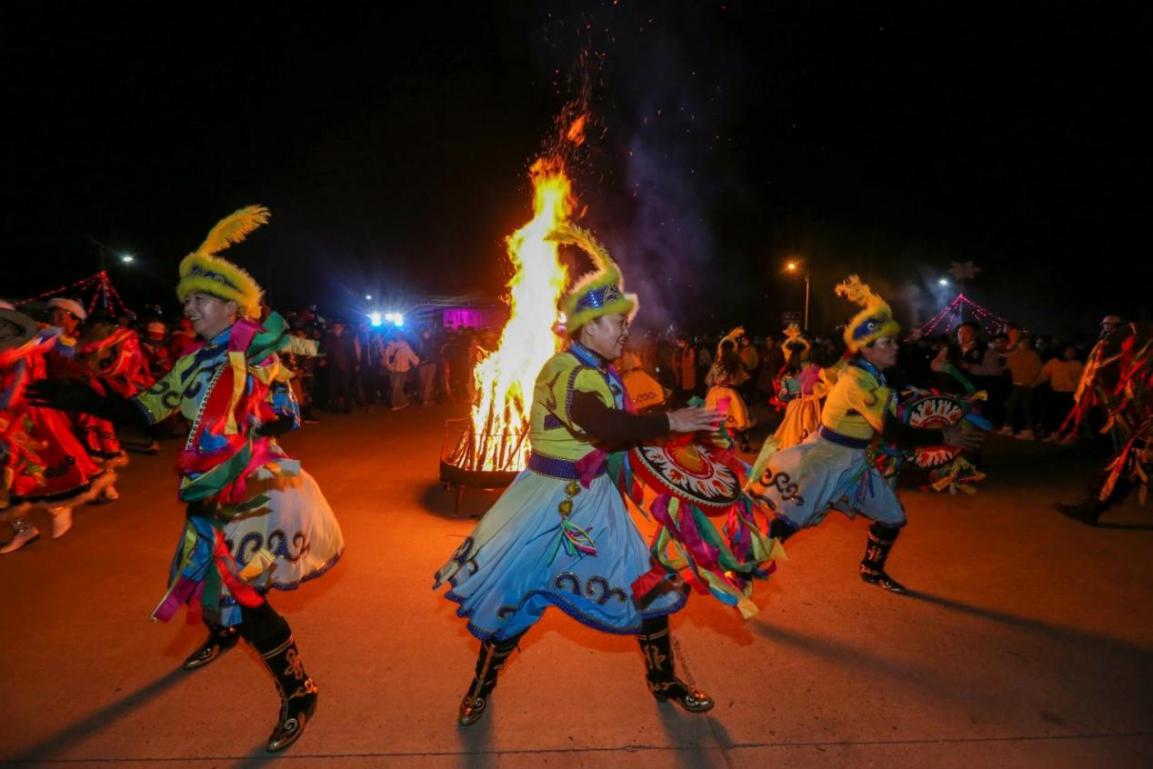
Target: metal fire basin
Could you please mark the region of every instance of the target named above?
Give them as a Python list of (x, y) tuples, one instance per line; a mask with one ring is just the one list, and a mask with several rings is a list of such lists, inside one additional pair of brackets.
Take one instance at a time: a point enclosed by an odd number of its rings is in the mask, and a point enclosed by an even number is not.
[(445, 429), (439, 466), (440, 483), (445, 490), (455, 492), (454, 513), (459, 514), (464, 490), (495, 491), (508, 487), (519, 474), (519, 470), (507, 470), (485, 471), (467, 469), (453, 463), (451, 459), (471, 425), (470, 419), (451, 419), (445, 421)]
[(511, 484), (520, 471), (474, 471), (461, 468), (442, 459), (440, 463), (440, 481), (447, 487), (459, 486), (474, 489), (492, 490), (505, 488)]

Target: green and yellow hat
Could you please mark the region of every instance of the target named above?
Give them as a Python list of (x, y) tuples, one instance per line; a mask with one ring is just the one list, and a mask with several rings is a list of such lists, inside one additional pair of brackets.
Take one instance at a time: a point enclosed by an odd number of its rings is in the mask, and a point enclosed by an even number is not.
[(844, 297), (857, 304), (861, 305), (863, 309), (854, 316), (845, 327), (844, 340), (850, 352), (856, 352), (877, 339), (884, 337), (896, 337), (901, 329), (894, 319), (889, 305), (856, 275), (851, 275), (834, 289), (837, 295)]
[(606, 250), (590, 232), (574, 225), (564, 225), (551, 232), (548, 239), (561, 243), (576, 245), (589, 254), (598, 269), (582, 276), (560, 300), (560, 309), (564, 316), (563, 327), (570, 336), (591, 321), (603, 316), (618, 313), (625, 314), (631, 322), (640, 306), (635, 294), (625, 293), (623, 278), (618, 266)]
[(192, 293), (201, 292), (237, 302), (243, 316), (253, 319), (260, 319), (262, 288), (248, 272), (216, 254), (233, 244), (243, 241), (248, 234), (267, 222), (270, 214), (267, 208), (254, 204), (238, 210), (218, 222), (198, 249), (185, 257), (179, 266), (180, 279), (176, 291), (181, 303)]

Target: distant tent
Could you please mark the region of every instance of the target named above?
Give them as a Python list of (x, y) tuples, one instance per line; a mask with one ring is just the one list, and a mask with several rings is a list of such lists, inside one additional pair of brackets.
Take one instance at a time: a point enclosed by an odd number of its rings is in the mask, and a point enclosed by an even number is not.
[(16, 307), (42, 300), (60, 296), (77, 299), (85, 306), (87, 313), (91, 316), (99, 307), (111, 314), (126, 314), (131, 312), (112, 284), (106, 269), (71, 284), (64, 285), (29, 298), (15, 302)]
[(442, 324), (445, 328), (454, 329), (471, 329), (500, 328), (507, 322), (509, 313), (508, 307), (490, 306), (461, 306), (447, 307), (442, 310)]
[(963, 322), (975, 322), (990, 334), (1000, 332), (1007, 325), (1007, 321), (981, 305), (971, 300), (962, 293), (960, 293), (934, 317), (918, 328), (920, 336), (932, 336), (944, 333), (950, 333)]

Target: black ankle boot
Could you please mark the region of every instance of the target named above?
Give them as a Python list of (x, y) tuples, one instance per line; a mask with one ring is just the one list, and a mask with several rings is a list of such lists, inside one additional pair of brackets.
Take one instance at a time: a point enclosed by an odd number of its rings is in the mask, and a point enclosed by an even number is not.
[(523, 634), (503, 641), (487, 641), (483, 642), (479, 653), (473, 680), (459, 707), (458, 725), (469, 726), (479, 721), (485, 712), (488, 698), (496, 685), (498, 676)]
[(878, 586), (884, 589), (897, 594), (904, 594), (908, 592), (906, 588), (887, 574), (884, 568), (891, 549), (900, 532), (899, 528), (886, 526), (875, 522), (870, 528), (868, 542), (864, 558), (860, 564), (860, 575), (865, 582)]
[(1136, 482), (1124, 476), (1114, 479), (1112, 487), (1104, 499), (1100, 498), (1109, 479), (1107, 473), (1101, 472), (1096, 475), (1088, 488), (1088, 492), (1083, 500), (1075, 504), (1055, 503), (1054, 508), (1063, 515), (1091, 526), (1097, 526), (1102, 515), (1115, 504), (1122, 501), (1136, 486)]
[(200, 668), (212, 662), (222, 654), (235, 646), (240, 638), (237, 628), (214, 625), (209, 625), (209, 635), (205, 642), (186, 658), (182, 666), (183, 670), (192, 670)]
[(301, 735), (316, 710), (319, 689), (305, 671), (294, 639), (290, 636), (287, 640), (272, 650), (262, 654), (265, 664), (273, 675), (282, 701), (278, 722), (268, 740), (267, 751), (278, 752), (292, 745)]
[(646, 679), (651, 692), (658, 701), (672, 701), (688, 711), (696, 713), (705, 712), (713, 708), (714, 702), (710, 696), (696, 689), (678, 678), (675, 673), (675, 662), (671, 645), (670, 631), (667, 616), (645, 621), (638, 638), (646, 664)]
[(768, 535), (770, 539), (776, 539), (780, 542), (783, 543), (794, 534), (798, 531), (791, 523), (780, 517), (774, 517), (770, 523), (768, 531)]

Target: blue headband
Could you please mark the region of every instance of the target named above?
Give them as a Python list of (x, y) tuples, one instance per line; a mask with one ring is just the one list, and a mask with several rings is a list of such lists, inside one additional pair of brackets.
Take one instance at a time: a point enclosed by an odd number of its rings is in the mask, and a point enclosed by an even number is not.
[(576, 305), (576, 310), (597, 309), (601, 309), (606, 305), (621, 298), (622, 294), (619, 288), (615, 285), (610, 285), (605, 287), (591, 290), (581, 296)]
[(859, 340), (872, 334), (884, 325), (887, 319), (885, 316), (873, 316), (866, 319), (855, 328), (853, 330), (852, 336), (854, 340)]

